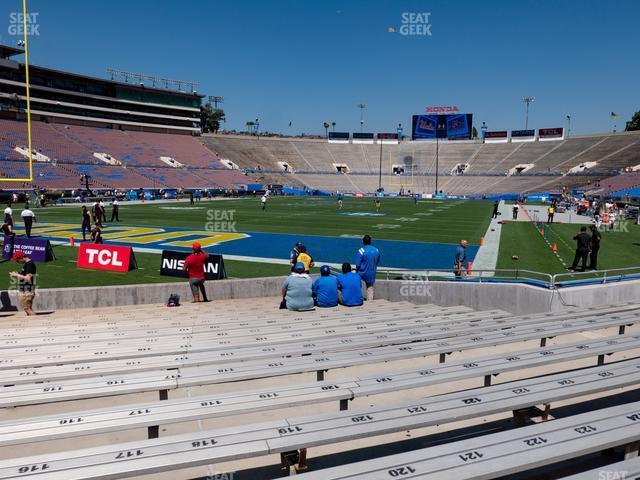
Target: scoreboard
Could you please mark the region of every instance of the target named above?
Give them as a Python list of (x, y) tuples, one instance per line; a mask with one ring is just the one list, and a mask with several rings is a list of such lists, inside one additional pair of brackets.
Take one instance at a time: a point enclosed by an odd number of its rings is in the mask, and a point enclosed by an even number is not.
[(442, 114), (440, 115), (414, 115), (412, 119), (412, 140), (441, 138), (452, 139), (472, 139), (472, 114)]

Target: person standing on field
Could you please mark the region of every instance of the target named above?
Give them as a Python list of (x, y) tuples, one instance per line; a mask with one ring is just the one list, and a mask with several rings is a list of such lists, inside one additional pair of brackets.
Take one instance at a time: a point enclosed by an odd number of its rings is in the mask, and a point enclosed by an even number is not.
[(31, 234), (33, 223), (36, 222), (36, 217), (33, 211), (29, 209), (24, 209), (21, 213), (25, 227), (26, 237), (31, 239)]
[(494, 203), (492, 215), (492, 219), (497, 218), (499, 214), (499, 202), (497, 199)]
[(86, 206), (82, 206), (82, 213), (81, 211), (82, 219), (82, 229), (83, 241), (86, 241), (86, 234), (87, 232), (91, 233), (91, 216)]
[(112, 213), (110, 222), (113, 222), (115, 218), (115, 221), (120, 222), (119, 215), (119, 203), (116, 197), (113, 201), (112, 204)]
[(587, 263), (587, 259), (589, 254), (591, 243), (591, 238), (587, 232), (587, 226), (582, 226), (579, 233), (575, 236), (573, 238), (577, 243), (575, 255), (572, 265), (568, 270), (577, 271), (578, 263), (582, 262), (581, 270), (583, 273), (586, 269)]

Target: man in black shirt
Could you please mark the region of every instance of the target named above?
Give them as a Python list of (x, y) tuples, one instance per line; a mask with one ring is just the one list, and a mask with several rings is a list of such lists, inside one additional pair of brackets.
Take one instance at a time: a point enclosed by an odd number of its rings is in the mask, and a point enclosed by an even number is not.
[(586, 268), (588, 254), (590, 248), (591, 238), (587, 232), (587, 226), (580, 227), (580, 232), (572, 238), (577, 241), (577, 246), (575, 255), (573, 263), (569, 270), (577, 271), (578, 264), (582, 259), (582, 266), (581, 271), (584, 272)]
[(492, 215), (492, 219), (495, 218), (497, 218), (499, 214), (499, 202), (497, 199), (494, 203)]
[(597, 264), (598, 252), (600, 248), (601, 234), (595, 225), (590, 226), (592, 234), (590, 241), (590, 245), (591, 249), (590, 254), (590, 264), (589, 269), (593, 270), (597, 270)]
[(11, 260), (16, 262), (22, 266), (22, 272), (13, 271), (9, 273), (10, 277), (19, 280), (19, 299), (21, 308), (23, 309), (28, 316), (35, 315), (35, 313), (32, 308), (33, 300), (35, 296), (36, 272), (36, 266), (34, 262), (21, 251), (15, 251), (12, 256)]

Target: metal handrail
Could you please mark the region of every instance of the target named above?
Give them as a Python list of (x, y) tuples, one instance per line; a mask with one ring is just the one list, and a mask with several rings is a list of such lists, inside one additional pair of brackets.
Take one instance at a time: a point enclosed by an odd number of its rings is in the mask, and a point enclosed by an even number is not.
[(602, 284), (627, 280), (640, 279), (640, 266), (582, 272), (559, 273), (552, 274), (523, 269), (495, 269), (473, 270), (471, 274), (462, 278), (456, 278), (453, 269), (438, 269), (434, 268), (424, 269), (408, 269), (378, 268), (379, 274), (383, 274), (387, 280), (421, 281), (439, 281), (444, 280), (483, 282), (519, 281), (551, 289), (556, 289), (564, 287), (571, 283), (587, 283)]
[[(552, 275), (552, 285), (555, 287), (561, 286), (565, 282), (588, 281), (591, 283), (600, 283), (602, 284), (640, 278), (640, 266), (634, 266), (621, 268), (600, 270), (587, 271), (583, 272), (560, 273)], [(573, 277), (572, 279), (561, 280), (568, 276)], [(583, 277), (577, 279), (574, 277)]]
[(464, 278), (455, 278), (455, 274), (453, 269), (411, 269), (403, 270), (388, 268), (380, 268), (379, 272), (385, 274), (387, 280), (390, 280), (394, 277), (400, 276), (405, 280), (410, 280), (415, 277), (428, 281), (454, 278), (458, 281), (467, 281), (472, 280), (480, 283), (489, 281), (512, 280), (516, 280), (534, 282), (550, 286), (552, 282), (552, 275), (547, 273), (539, 272), (523, 269), (497, 269), (473, 270), (472, 273)]

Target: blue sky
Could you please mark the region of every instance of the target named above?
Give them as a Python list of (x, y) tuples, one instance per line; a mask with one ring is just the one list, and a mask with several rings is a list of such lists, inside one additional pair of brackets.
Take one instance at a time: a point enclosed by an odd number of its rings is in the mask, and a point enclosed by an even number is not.
[[(573, 134), (600, 132), (610, 130), (609, 112), (617, 112), (619, 131), (635, 111), (640, 109), (640, 67), (636, 33), (640, 16), (640, 2), (635, 0), (597, 1), (526, 0), (510, 1), (356, 1), (336, 0), (244, 1), (166, 0), (28, 0), (29, 10), (37, 13), (38, 35), (31, 36), (31, 63), (105, 78), (106, 67), (198, 82), (202, 94), (224, 96), (228, 128), (244, 129), (245, 122), (259, 117), (262, 130), (290, 133), (323, 133), (322, 123), (335, 121), (337, 131), (360, 131), (357, 103), (366, 102), (365, 131), (379, 132), (394, 131), (399, 122), (409, 134), (412, 114), (423, 113), (426, 106), (453, 105), (473, 114), (476, 127), (485, 121), (491, 130), (524, 128), (523, 95), (536, 97), (530, 111), (530, 128), (566, 126), (566, 115), (571, 114)], [(402, 13), (429, 13), (430, 35), (401, 35)], [(21, 0), (3, 0), (0, 10), (0, 43), (16, 44), (18, 37), (9, 34), (10, 12), (21, 11)]]

